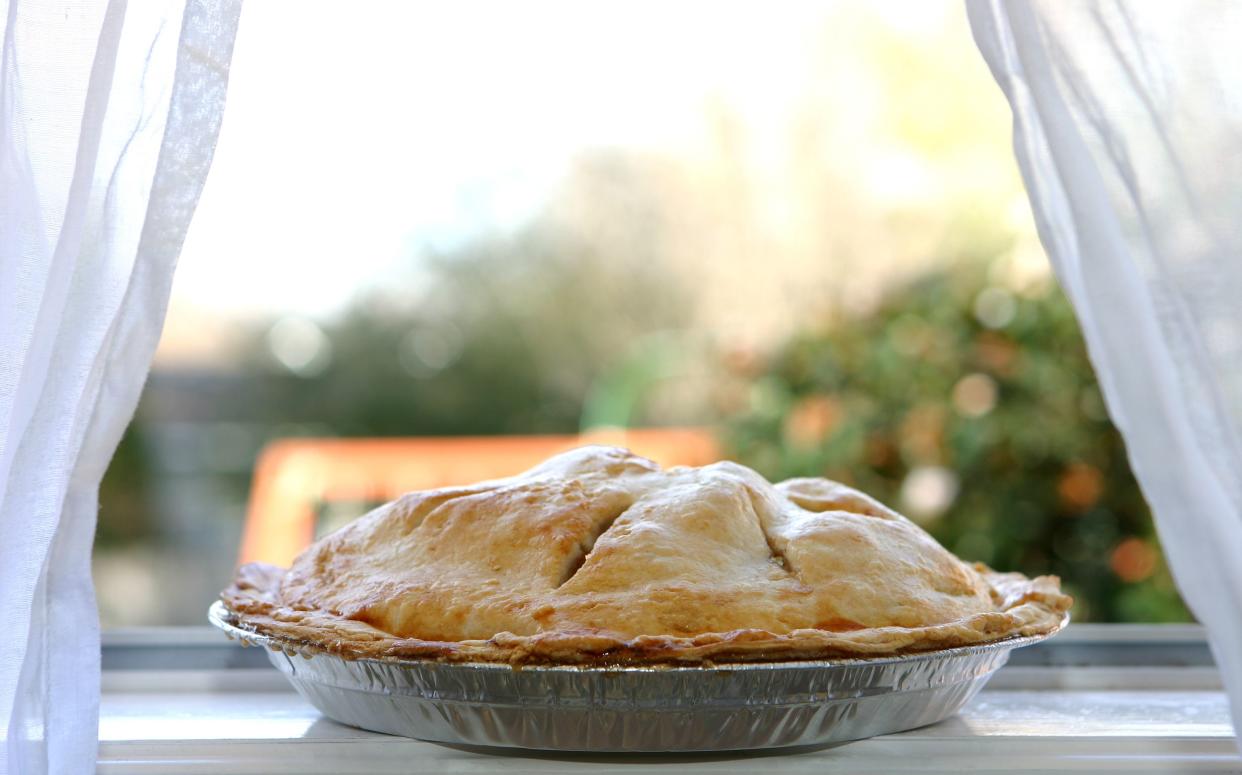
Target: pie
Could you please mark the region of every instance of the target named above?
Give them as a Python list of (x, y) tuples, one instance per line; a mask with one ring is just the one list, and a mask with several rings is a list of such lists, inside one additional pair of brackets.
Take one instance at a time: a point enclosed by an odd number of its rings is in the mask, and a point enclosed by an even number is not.
[(309, 546), (288, 570), (260, 564), (244, 565), (222, 598), (234, 622), (251, 631), (352, 658), (387, 657), (523, 664), (662, 664), (884, 656), (990, 642), (1014, 636), (1051, 633), (1060, 627), (1072, 602), (1052, 575), (1029, 578), (962, 562), (914, 523), (855, 489), (821, 478), (797, 478), (773, 484), (748, 467), (729, 462), (667, 469), (622, 449), (594, 446), (563, 453), (514, 478), (406, 494)]

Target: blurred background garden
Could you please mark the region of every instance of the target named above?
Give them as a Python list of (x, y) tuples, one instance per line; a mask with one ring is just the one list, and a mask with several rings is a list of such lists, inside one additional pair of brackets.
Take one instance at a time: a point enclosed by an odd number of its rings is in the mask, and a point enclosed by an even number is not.
[[(1167, 573), (1148, 513), (1100, 394), (1073, 316), (1042, 255), (1012, 156), (1007, 106), (974, 49), (959, 1), (916, 3), (825, 2), (724, 10), (698, 3), (582, 9), (571, 3), (466, 4), (454, 9), (408, 8), (408, 26), (369, 24), (363, 6), (352, 41), (364, 57), (373, 36), (418, 33), (403, 60), (369, 64), (390, 80), (360, 85), (336, 70), (290, 80), (291, 69), (332, 68), (315, 50), (316, 32), (339, 22), (328, 3), (299, 5), (299, 31), (277, 63), (262, 48), (289, 18), (276, 3), (246, 7), (234, 62), (235, 79), (213, 172), (183, 253), (161, 349), (136, 416), (104, 481), (95, 563), (103, 624), (197, 624), (236, 562), (256, 459), (267, 442), (290, 437), (414, 437), (568, 434), (608, 427), (696, 426), (710, 429), (721, 453), (775, 478), (823, 475), (858, 486), (906, 513), (961, 557), (1031, 574), (1058, 573), (1076, 598), (1079, 621), (1186, 621), (1189, 617)], [(340, 85), (339, 116), (322, 116), (320, 95), (287, 90), (290, 82)], [(369, 503), (322, 503), (325, 520), (361, 513)]]

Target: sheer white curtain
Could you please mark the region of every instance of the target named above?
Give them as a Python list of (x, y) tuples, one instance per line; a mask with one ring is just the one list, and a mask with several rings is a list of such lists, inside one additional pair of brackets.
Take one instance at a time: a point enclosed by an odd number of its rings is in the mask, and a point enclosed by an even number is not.
[(1044, 245), (1078, 314), (1112, 416), (1125, 437), (1133, 467), (1155, 514), (1157, 527), (1179, 589), (1208, 632), (1232, 700), (1235, 725), (1242, 727), (1242, 404), (1242, 4), (1229, 0), (1192, 2), (1142, 1), (967, 0), (975, 40), (1013, 107), (1015, 146)]
[(220, 122), (240, 0), (158, 0), (138, 2), (79, 0), (0, 0), (0, 551), (0, 773), (93, 772), (96, 749), (99, 687), (99, 630), (89, 566), (99, 482), (137, 402), (160, 333), (175, 262), (208, 169)]

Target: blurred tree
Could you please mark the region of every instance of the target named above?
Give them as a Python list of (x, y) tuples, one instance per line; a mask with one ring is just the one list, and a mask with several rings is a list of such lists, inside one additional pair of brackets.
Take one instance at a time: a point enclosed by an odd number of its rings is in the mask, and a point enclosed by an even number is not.
[(99, 500), (108, 507), (110, 518), (99, 520), (95, 540), (97, 546), (107, 548), (133, 543), (149, 535), (157, 522), (151, 513), (151, 500), (148, 496), (150, 465), (146, 450), (137, 438), (138, 430), (132, 424), (124, 434), (100, 487)]
[(422, 283), (376, 288), (355, 303), (339, 322), (322, 324), (324, 363), (310, 373), (282, 368), (272, 349), (271, 331), (255, 330), (247, 346), (246, 370), (262, 377), (258, 413), (270, 422), (311, 423), (329, 433), (344, 435), (446, 435), (577, 432), (585, 399), (595, 379), (632, 354), (633, 345), (653, 333), (684, 329), (690, 307), (685, 292), (658, 259), (664, 255), (670, 208), (661, 204), (662, 179), (669, 173), (657, 161), (602, 153), (583, 159), (559, 196), (540, 215), (514, 233), (481, 236), (452, 250), (420, 258)]
[(734, 412), (725, 432), (732, 455), (775, 479), (822, 475), (856, 486), (901, 509), (962, 557), (1029, 574), (1056, 573), (1078, 600), (1074, 614), (1081, 621), (1183, 621), (1189, 618), (1160, 555), (1147, 506), (1131, 473), (1121, 437), (1108, 418), (1070, 306), (1052, 283), (1041, 283), (1021, 294), (997, 279), (1006, 267), (972, 258), (890, 291), (874, 309), (794, 337), (767, 363), (748, 357), (729, 361), (735, 377), (747, 391), (747, 403)]

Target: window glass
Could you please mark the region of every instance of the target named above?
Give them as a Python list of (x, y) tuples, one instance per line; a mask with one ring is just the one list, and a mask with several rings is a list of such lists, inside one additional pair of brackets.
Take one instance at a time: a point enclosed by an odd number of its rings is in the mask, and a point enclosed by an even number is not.
[(257, 3), (245, 7), (215, 164), (180, 261), (163, 338), (142, 402), (104, 482), (95, 569), (104, 626), (198, 623), (240, 557), (280, 558), (406, 487), (514, 473), (513, 466), (581, 431), (659, 449), (673, 461), (715, 453), (747, 463), (771, 478), (826, 475), (865, 489), (915, 519), (960, 556), (1031, 574), (1059, 573), (1077, 599), (1078, 621), (1186, 620), (1116, 431), (1110, 423), (1070, 309), (1048, 272), (1012, 156), (1008, 108), (974, 48), (959, 0), (897, 3), (481, 3), (417, 4)]

